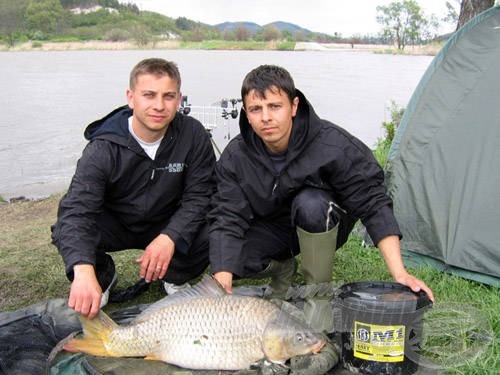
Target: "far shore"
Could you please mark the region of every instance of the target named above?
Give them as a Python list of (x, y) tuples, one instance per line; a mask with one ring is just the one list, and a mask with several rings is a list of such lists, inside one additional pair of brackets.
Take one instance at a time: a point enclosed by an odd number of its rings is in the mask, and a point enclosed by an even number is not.
[[(34, 42), (30, 41), (17, 44), (14, 47), (8, 48), (4, 45), (0, 47), (0, 51), (61, 51), (84, 50), (139, 50), (150, 49), (154, 50), (171, 49), (189, 49), (189, 47), (181, 46), (180, 41), (157, 41), (141, 47), (132, 41), (123, 41), (117, 42), (94, 40), (93, 41), (75, 42)], [(296, 42), (295, 51), (369, 51), (377, 53), (416, 55), (436, 55), (439, 50), (442, 46), (441, 44), (435, 44), (416, 46), (408, 46), (402, 51), (398, 51), (394, 46), (388, 45), (337, 43)], [(230, 49), (238, 49), (237, 42)]]

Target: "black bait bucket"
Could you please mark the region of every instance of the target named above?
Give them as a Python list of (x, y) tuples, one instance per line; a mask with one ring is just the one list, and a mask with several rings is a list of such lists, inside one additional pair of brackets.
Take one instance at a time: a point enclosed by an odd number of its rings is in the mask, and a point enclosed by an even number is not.
[(356, 373), (373, 374), (412, 374), (418, 370), (418, 351), (422, 330), (422, 322), (423, 314), (431, 304), (425, 292), (413, 293), (411, 289), (399, 283), (383, 282), (359, 282), (343, 285), (337, 297), (336, 306), (340, 308), (341, 320), (342, 358), (344, 368)]

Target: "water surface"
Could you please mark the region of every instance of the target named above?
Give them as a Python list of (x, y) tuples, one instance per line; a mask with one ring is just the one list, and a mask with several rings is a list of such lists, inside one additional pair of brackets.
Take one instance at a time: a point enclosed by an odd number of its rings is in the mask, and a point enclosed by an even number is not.
[[(426, 56), (406, 56), (377, 54), (355, 51), (201, 51), (193, 50), (135, 51), (58, 51), (0, 52), (0, 105), (2, 109), (0, 120), (0, 195), (5, 198), (21, 196), (36, 198), (62, 191), (67, 187), (85, 143), (83, 131), (88, 123), (105, 115), (116, 107), (124, 104), (130, 69), (140, 60), (147, 57), (161, 57), (178, 62), (183, 81), (182, 90), (193, 106), (211, 105), (223, 98), (237, 98), (244, 75), (259, 64), (277, 64), (286, 67), (295, 79), (296, 86), (304, 92), (319, 115), (343, 127), (372, 147), (383, 134), (381, 122), (390, 119), (389, 107), (393, 100), (404, 107), (433, 57)], [(215, 142), (221, 148), (238, 132), (237, 121), (220, 121), (213, 133)]]

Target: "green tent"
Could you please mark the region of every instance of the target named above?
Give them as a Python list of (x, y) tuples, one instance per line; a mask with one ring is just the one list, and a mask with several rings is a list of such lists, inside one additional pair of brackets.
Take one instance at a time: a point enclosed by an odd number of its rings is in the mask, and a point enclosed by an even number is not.
[(388, 156), (386, 175), (389, 192), (394, 201), (394, 209), (403, 234), (402, 246), (405, 263), (409, 266), (427, 263), (467, 278), (496, 286), (500, 286), (500, 6), (495, 6), (475, 17), (454, 34), (431, 63), (412, 96), (405, 111)]

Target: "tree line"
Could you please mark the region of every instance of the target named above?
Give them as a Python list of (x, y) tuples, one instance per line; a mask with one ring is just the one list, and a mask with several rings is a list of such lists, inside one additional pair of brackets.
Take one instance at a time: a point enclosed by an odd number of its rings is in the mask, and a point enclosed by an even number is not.
[[(215, 27), (181, 17), (175, 19), (152, 12), (140, 11), (134, 3), (123, 4), (116, 0), (0, 0), (0, 40), (9, 47), (24, 41), (73, 41), (102, 40), (115, 41), (134, 40), (138, 45), (143, 46), (154, 40), (176, 38), (187, 41), (218, 40), (243, 41), (251, 40), (260, 41), (280, 40), (293, 41), (302, 41), (358, 43), (373, 43), (392, 44), (401, 50), (410, 45), (427, 43), (438, 37), (437, 30), (440, 22), (451, 22), (457, 24), (457, 29), (475, 15), (493, 5), (495, 0), (454, 0), (454, 4), (447, 2), (448, 15), (440, 21), (433, 15), (425, 15), (416, 0), (395, 1), (386, 6), (377, 6), (377, 22), (382, 26), (378, 35), (358, 35), (343, 37), (339, 32), (332, 35), (301, 30), (294, 32), (287, 30), (280, 30), (272, 24), (253, 32), (243, 25), (223, 31)], [(94, 10), (90, 11), (74, 12), (76, 8)]]

